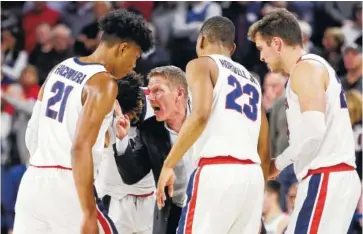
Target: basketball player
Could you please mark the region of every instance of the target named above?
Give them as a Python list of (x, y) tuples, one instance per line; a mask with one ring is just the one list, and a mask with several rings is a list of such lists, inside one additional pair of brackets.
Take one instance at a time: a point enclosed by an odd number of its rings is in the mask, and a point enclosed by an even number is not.
[(262, 19), (251, 26), (249, 30), (249, 38), (256, 43), (256, 47), (261, 53), (260, 57), (273, 72), (283, 72), (290, 75), (289, 79), (286, 85), (286, 112), (289, 131), (289, 147), (271, 163), (270, 172), (271, 177), (275, 176), (288, 165), (292, 163), (299, 183), (295, 206), (286, 233), (347, 233), (348, 228), (360, 195), (360, 185), (357, 173), (354, 169), (356, 167), (355, 163), (354, 140), (344, 93), (340, 80), (328, 62), (319, 56), (305, 53), (302, 48), (301, 31), (298, 22), (293, 14), (284, 9), (278, 9), (267, 15)]
[(95, 171), (103, 151), (106, 131), (111, 123), (117, 88), (114, 77), (106, 71), (113, 72), (117, 66), (122, 66), (124, 76), (134, 67), (135, 63), (141, 52), (151, 48), (151, 34), (143, 18), (124, 10), (110, 12), (100, 22), (100, 27), (103, 32), (101, 43), (90, 57), (70, 58), (60, 63), (49, 73), (48, 77), (39, 94), (27, 132), (27, 145), (31, 155), (29, 168), (22, 179), (17, 199), (14, 232), (19, 234), (60, 233), (72, 233), (92, 234), (99, 233), (97, 221), (101, 227), (100, 233), (116, 233), (109, 219), (99, 212), (95, 202), (93, 182)]
[(266, 183), (266, 187), (265, 192), (263, 204), (263, 220), (266, 230), (267, 234), (282, 234), (285, 229), (286, 229), (288, 217), (282, 210), (279, 203), (280, 197), (280, 188), (281, 186), (279, 182), (275, 180), (271, 180)]
[[(194, 156), (198, 166), (191, 176), (187, 190), (187, 200), (182, 212), (177, 233), (204, 233), (213, 234), (228, 233), (249, 234), (258, 232), (260, 225), (264, 187), (264, 179), (267, 175), (269, 164), (269, 149), (268, 124), (261, 102), (261, 88), (259, 84), (243, 66), (233, 61), (231, 57), (235, 49), (235, 28), (232, 22), (227, 18), (218, 16), (208, 19), (201, 28), (196, 47), (198, 58), (188, 63), (186, 70), (186, 76), (192, 95), (192, 112), (183, 124), (176, 142), (165, 161), (159, 180), (157, 191), (157, 198), (158, 206), (162, 207), (166, 198), (164, 188), (168, 185), (168, 194), (172, 196), (175, 177), (173, 169), (180, 159), (193, 144)], [(264, 175), (261, 169), (261, 161), (264, 171)]]
[[(153, 176), (151, 172), (144, 177), (141, 181), (133, 185), (127, 185), (122, 181), (117, 168), (112, 145), (115, 143), (116, 129), (109, 129), (110, 142), (102, 158), (95, 184), (99, 196), (104, 198), (104, 203), (109, 203), (109, 210), (108, 215), (113, 221), (118, 232), (124, 234), (152, 234), (153, 217), (155, 201), (155, 184)], [(123, 90), (123, 92), (119, 92), (117, 96), (123, 115), (127, 115), (131, 122), (131, 127), (128, 132), (129, 139), (125, 141), (135, 147), (135, 138), (138, 132), (137, 125), (153, 115), (153, 110), (146, 98), (145, 91), (140, 88), (142, 76), (133, 72), (121, 80), (117, 81), (119, 85), (119, 90)], [(139, 104), (139, 108), (134, 108), (133, 102), (136, 100)]]

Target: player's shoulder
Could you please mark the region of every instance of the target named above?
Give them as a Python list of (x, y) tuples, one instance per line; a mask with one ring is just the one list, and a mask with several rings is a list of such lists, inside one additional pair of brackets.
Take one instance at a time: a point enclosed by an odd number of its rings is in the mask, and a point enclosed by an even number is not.
[(106, 72), (100, 72), (95, 74), (87, 81), (85, 86), (89, 89), (91, 89), (97, 91), (107, 91), (113, 93), (117, 93), (118, 89), (118, 87), (115, 78), (110, 73)]
[(209, 73), (214, 81), (218, 77), (219, 71), (219, 69), (217, 63), (214, 59), (209, 56), (203, 56), (192, 60), (187, 64), (186, 69), (187, 73), (189, 71), (193, 71), (193, 73), (204, 74), (205, 74)]
[(320, 87), (322, 84), (326, 88), (328, 83), (329, 73), (327, 66), (324, 62), (316, 59), (310, 58), (306, 58), (296, 64), (293, 69), (290, 76), (291, 87), (294, 92), (296, 92), (299, 90), (303, 91), (308, 87), (314, 86), (315, 87)]
[(214, 59), (210, 56), (203, 56), (196, 58), (188, 62), (187, 66), (187, 70), (189, 68), (199, 68), (199, 66), (207, 67), (211, 67), (216, 66), (216, 63)]
[(319, 72), (325, 72), (327, 71), (326, 64), (326, 60), (321, 57), (317, 55), (308, 55), (310, 56), (306, 56), (296, 64), (293, 70), (293, 73), (305, 73), (321, 71)]
[(305, 83), (314, 82), (314, 84), (317, 80), (317, 77), (320, 77), (322, 81), (326, 82), (328, 76), (328, 72), (327, 68), (324, 64), (319, 61), (318, 61), (311, 59), (307, 59), (301, 61), (296, 64), (292, 71), (290, 76), (291, 84), (294, 86), (298, 85), (299, 86), (302, 82)]

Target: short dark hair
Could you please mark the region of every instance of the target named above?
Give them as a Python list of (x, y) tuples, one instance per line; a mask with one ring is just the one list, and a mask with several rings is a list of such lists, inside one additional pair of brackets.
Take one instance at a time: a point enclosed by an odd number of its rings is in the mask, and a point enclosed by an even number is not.
[(116, 38), (123, 40), (130, 40), (134, 42), (141, 47), (142, 51), (146, 51), (150, 50), (153, 45), (152, 33), (143, 17), (134, 13), (128, 11), (123, 9), (111, 11), (99, 20), (99, 27), (102, 32), (103, 30), (102, 40), (111, 41)]
[(123, 78), (121, 79), (116, 80), (116, 81), (118, 88), (118, 93), (116, 98), (119, 103), (123, 113), (126, 114), (135, 111), (137, 116), (139, 115), (142, 109), (142, 100), (143, 90), (141, 89), (143, 76), (135, 72), (131, 72)]
[(273, 193), (277, 194), (279, 200), (280, 197), (280, 194), (281, 186), (280, 182), (279, 182), (275, 180), (269, 180), (266, 185), (266, 190)]
[(200, 31), (202, 35), (206, 36), (207, 39), (213, 43), (214, 42), (221, 42), (223, 45), (228, 46), (232, 46), (234, 42), (235, 36), (235, 27), (232, 21), (225, 17), (219, 16), (214, 16), (216, 17), (212, 17), (205, 22), (202, 27)]
[(287, 44), (291, 46), (297, 45), (302, 46), (302, 35), (300, 26), (297, 19), (292, 13), (285, 9), (280, 8), (274, 10), (265, 16), (260, 20), (251, 25), (248, 32), (248, 36), (249, 40), (254, 41), (257, 33), (259, 33), (264, 40), (267, 40), (268, 45), (272, 37), (279, 37)]

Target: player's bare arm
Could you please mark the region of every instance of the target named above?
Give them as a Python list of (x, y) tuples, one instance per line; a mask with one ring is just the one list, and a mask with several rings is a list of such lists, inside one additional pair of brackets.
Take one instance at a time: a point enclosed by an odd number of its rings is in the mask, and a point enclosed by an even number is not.
[(83, 107), (78, 120), (72, 150), (72, 164), (73, 174), (78, 194), (83, 212), (86, 218), (96, 219), (97, 215), (96, 206), (93, 193), (93, 180), (94, 176), (92, 152), (92, 148), (95, 143), (102, 123), (104, 118), (113, 108), (113, 107), (117, 93), (117, 86), (110, 75), (107, 73), (99, 73), (89, 80), (83, 91), (82, 98)]
[[(213, 100), (213, 80), (215, 80), (218, 75), (218, 69), (214, 61), (208, 57), (202, 57), (197, 59), (196, 59), (189, 62), (186, 69), (186, 76), (187, 82), (192, 94), (192, 105), (193, 107), (191, 113), (182, 126), (176, 142), (165, 161), (158, 184), (158, 203), (159, 207), (163, 207), (166, 198), (164, 190), (165, 186), (168, 186), (169, 195), (172, 196), (173, 190), (173, 180), (169, 180), (173, 174), (173, 169), (181, 158), (196, 141), (200, 136), (205, 128), (211, 112)], [(167, 170), (170, 176), (163, 176), (167, 174)]]
[(325, 98), (325, 93), (328, 82), (328, 73), (325, 67), (321, 64), (313, 60), (304, 60), (296, 65), (291, 76), (291, 87), (293, 91), (298, 97), (302, 115), (302, 119), (301, 123), (294, 127), (294, 135), (291, 136), (290, 141), (290, 146), (280, 155), (276, 158), (275, 165), (278, 170), (282, 170), (287, 166), (295, 161), (298, 157), (305, 161), (312, 161), (314, 154), (319, 147), (326, 131), (325, 114), (326, 103)]
[(261, 125), (259, 137), (258, 142), (258, 153), (260, 157), (261, 161), (261, 166), (262, 168), (265, 181), (266, 183), (269, 174), (270, 162), (270, 145), (269, 130), (269, 126), (267, 118), (264, 107), (263, 106), (261, 102)]
[(44, 90), (46, 83), (46, 81), (41, 87), (39, 91), (37, 99), (38, 101), (42, 101), (43, 97)]
[(325, 114), (325, 93), (328, 82), (328, 76), (327, 69), (320, 63), (313, 60), (305, 60), (297, 64), (291, 77), (291, 87), (294, 92), (299, 98), (299, 103), (301, 108), (301, 112), (313, 111), (317, 111)]
[(211, 111), (213, 99), (213, 89), (212, 76), (217, 76), (218, 70), (213, 60), (208, 57), (202, 57), (189, 62), (186, 69), (186, 79), (192, 95), (192, 108), (190, 116), (186, 120), (183, 125), (178, 136), (178, 140), (171, 150), (167, 158), (164, 163), (165, 167), (169, 167), (174, 168), (177, 163), (201, 135), (208, 121)]

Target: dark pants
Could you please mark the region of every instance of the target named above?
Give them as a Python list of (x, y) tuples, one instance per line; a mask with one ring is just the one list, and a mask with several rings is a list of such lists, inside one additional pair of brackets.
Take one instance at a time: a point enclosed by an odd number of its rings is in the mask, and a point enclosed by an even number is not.
[(165, 207), (161, 210), (158, 209), (157, 205), (155, 205), (154, 220), (153, 230), (153, 234), (175, 234), (176, 232), (181, 214), (182, 208), (177, 206), (171, 202), (170, 203), (170, 199), (169, 202), (167, 200)]
[(178, 228), (179, 221), (181, 214), (182, 208), (179, 207), (172, 204), (168, 220), (167, 225), (167, 229), (166, 234), (175, 234), (176, 232), (177, 226)]

